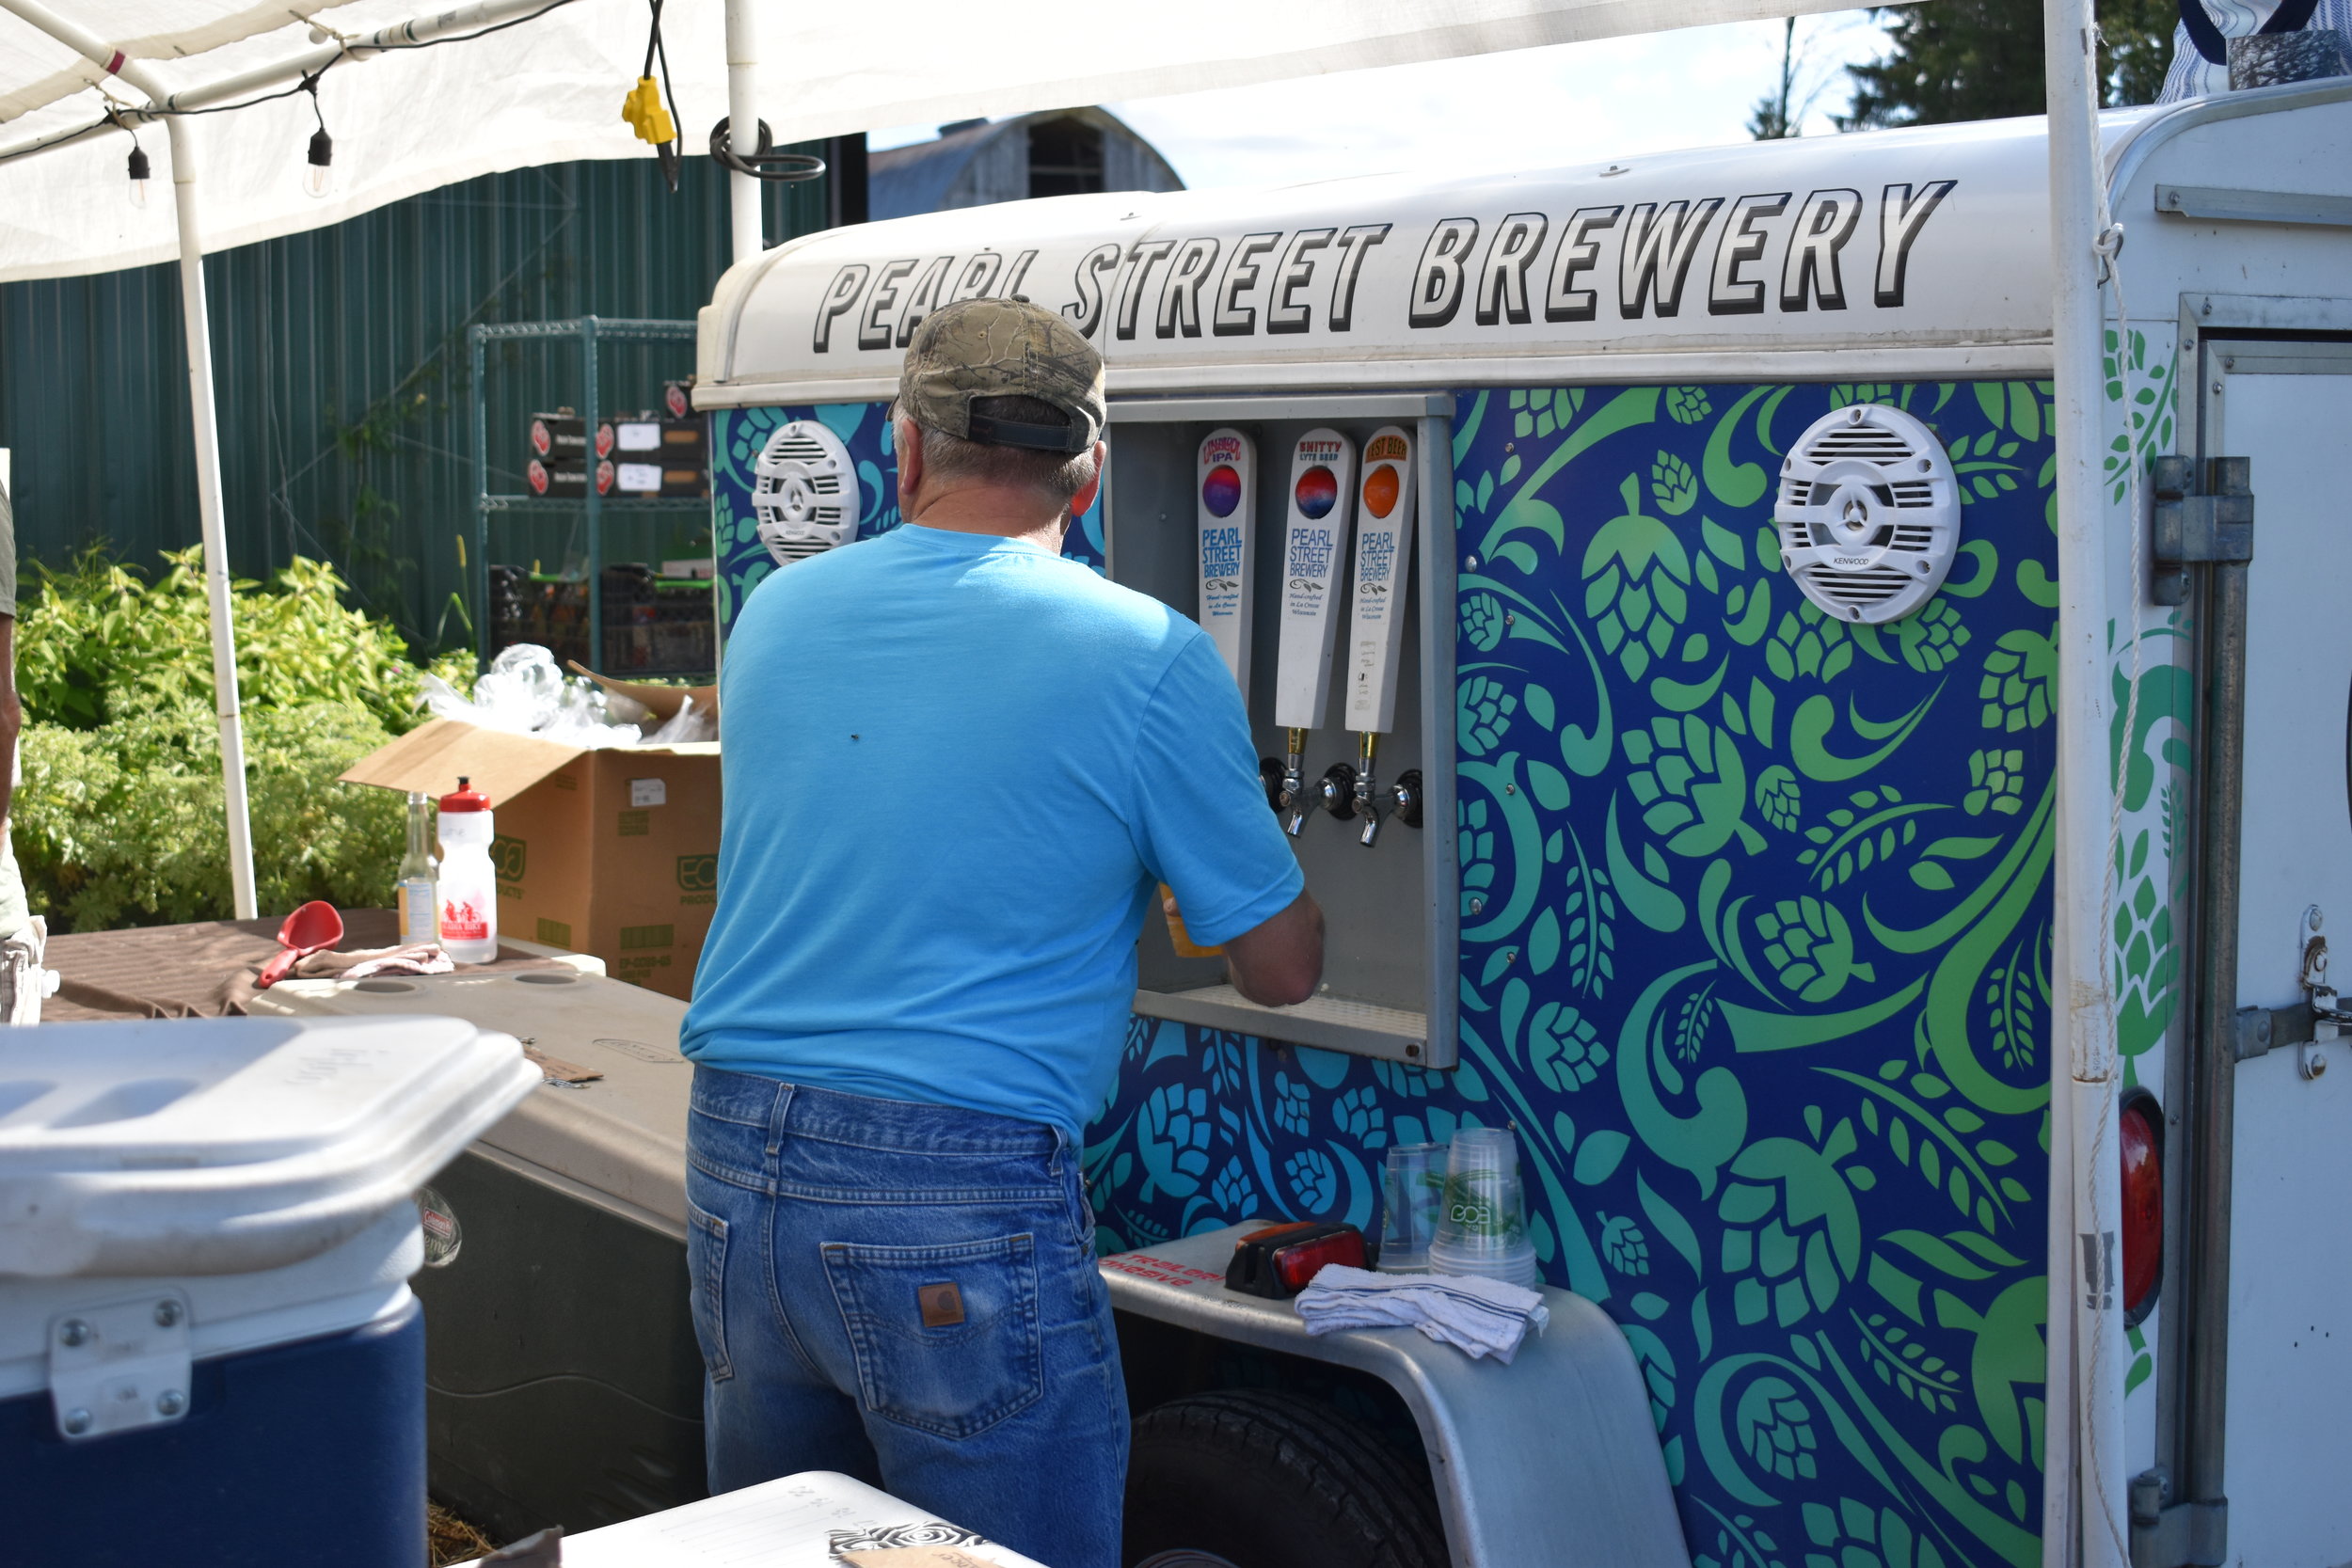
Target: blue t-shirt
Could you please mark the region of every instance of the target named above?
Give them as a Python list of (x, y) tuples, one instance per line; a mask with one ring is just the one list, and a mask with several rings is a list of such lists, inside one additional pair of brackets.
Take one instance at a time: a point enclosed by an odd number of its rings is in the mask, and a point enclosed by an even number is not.
[(1172, 886), (1194, 941), (1214, 946), (1286, 909), (1304, 885), (1295, 859), (1263, 796), (1241, 696), (1208, 636), (1182, 614), (1028, 542), (908, 526), (775, 572), (751, 594), (728, 641), (722, 681), (723, 817), (717, 902), (681, 1043), (692, 1061), (851, 1093), (967, 1108), (1079, 1131), (1110, 1092), (1135, 985), (1136, 938), (1159, 880)]

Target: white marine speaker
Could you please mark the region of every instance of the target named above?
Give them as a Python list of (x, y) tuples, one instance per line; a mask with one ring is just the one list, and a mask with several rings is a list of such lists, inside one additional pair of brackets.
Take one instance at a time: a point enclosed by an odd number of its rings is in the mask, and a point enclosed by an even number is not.
[(815, 420), (794, 420), (782, 425), (771, 435), (755, 464), (754, 508), (757, 519), (756, 536), (781, 567), (853, 540), (861, 512), (860, 487), (847, 448), (830, 428)]
[(1961, 503), (1951, 461), (1936, 436), (1918, 419), (1892, 406), (1854, 404), (1820, 418), (1800, 436), (1783, 466), (1774, 517), (1783, 566), (1810, 601), (1839, 621), (1875, 625), (1899, 620), (1924, 606), (1947, 577), (1959, 543)]

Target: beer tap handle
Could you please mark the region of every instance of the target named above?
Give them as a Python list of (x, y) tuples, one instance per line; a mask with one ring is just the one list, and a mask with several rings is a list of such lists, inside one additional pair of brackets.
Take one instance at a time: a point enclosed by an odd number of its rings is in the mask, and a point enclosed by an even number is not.
[(1360, 736), (1359, 759), (1353, 786), (1353, 814), (1362, 824), (1359, 836), (1361, 846), (1374, 847), (1380, 827), (1379, 798), (1375, 782), (1376, 732), (1365, 731)]
[(1281, 780), (1279, 809), (1287, 814), (1284, 825), (1287, 834), (1295, 837), (1300, 833), (1307, 809), (1305, 785), (1302, 769), (1302, 757), (1306, 730), (1294, 727), (1287, 731), (1287, 758)]

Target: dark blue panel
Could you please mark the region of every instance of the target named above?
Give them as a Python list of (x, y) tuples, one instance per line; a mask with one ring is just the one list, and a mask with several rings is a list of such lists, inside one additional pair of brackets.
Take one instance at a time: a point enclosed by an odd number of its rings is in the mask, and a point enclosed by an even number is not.
[(0, 1402), (0, 1517), (8, 1521), (0, 1560), (62, 1568), (238, 1568), (261, 1560), (354, 1568), (421, 1568), (425, 1561), (424, 1323), (412, 1299), (395, 1314), (356, 1331), (197, 1364), (190, 1412), (175, 1423), (77, 1444), (60, 1437), (47, 1392)]
[[(2056, 592), (2047, 388), (1997, 384), (1577, 388), (1460, 393), (1455, 445), (1460, 552), (1456, 741), (1463, 915), (1461, 1068), (1442, 1074), (1137, 1019), (1116, 1100), (1091, 1131), (1088, 1158), (1106, 1245), (1137, 1244), (1263, 1214), (1375, 1221), (1378, 1165), (1390, 1144), (1445, 1139), (1464, 1122), (1517, 1126), (1545, 1276), (1597, 1300), (1621, 1323), (1644, 1368), (1692, 1548), (1702, 1568), (1830, 1568), (2038, 1562), (2045, 1228)], [(1917, 616), (1878, 631), (1824, 620), (1780, 572), (1769, 521), (1779, 456), (1812, 419), (1853, 400), (1899, 403), (1939, 429), (1966, 486), (1962, 555), (1947, 586)]]

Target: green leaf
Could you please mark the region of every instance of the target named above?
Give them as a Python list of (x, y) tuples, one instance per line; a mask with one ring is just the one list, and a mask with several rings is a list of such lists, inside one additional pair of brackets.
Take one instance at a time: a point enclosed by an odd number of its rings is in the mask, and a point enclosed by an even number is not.
[(1629, 1147), (1630, 1139), (1626, 1133), (1613, 1130), (1605, 1130), (1589, 1134), (1575, 1154), (1573, 1176), (1580, 1185), (1594, 1186), (1607, 1180), (1614, 1172)]

